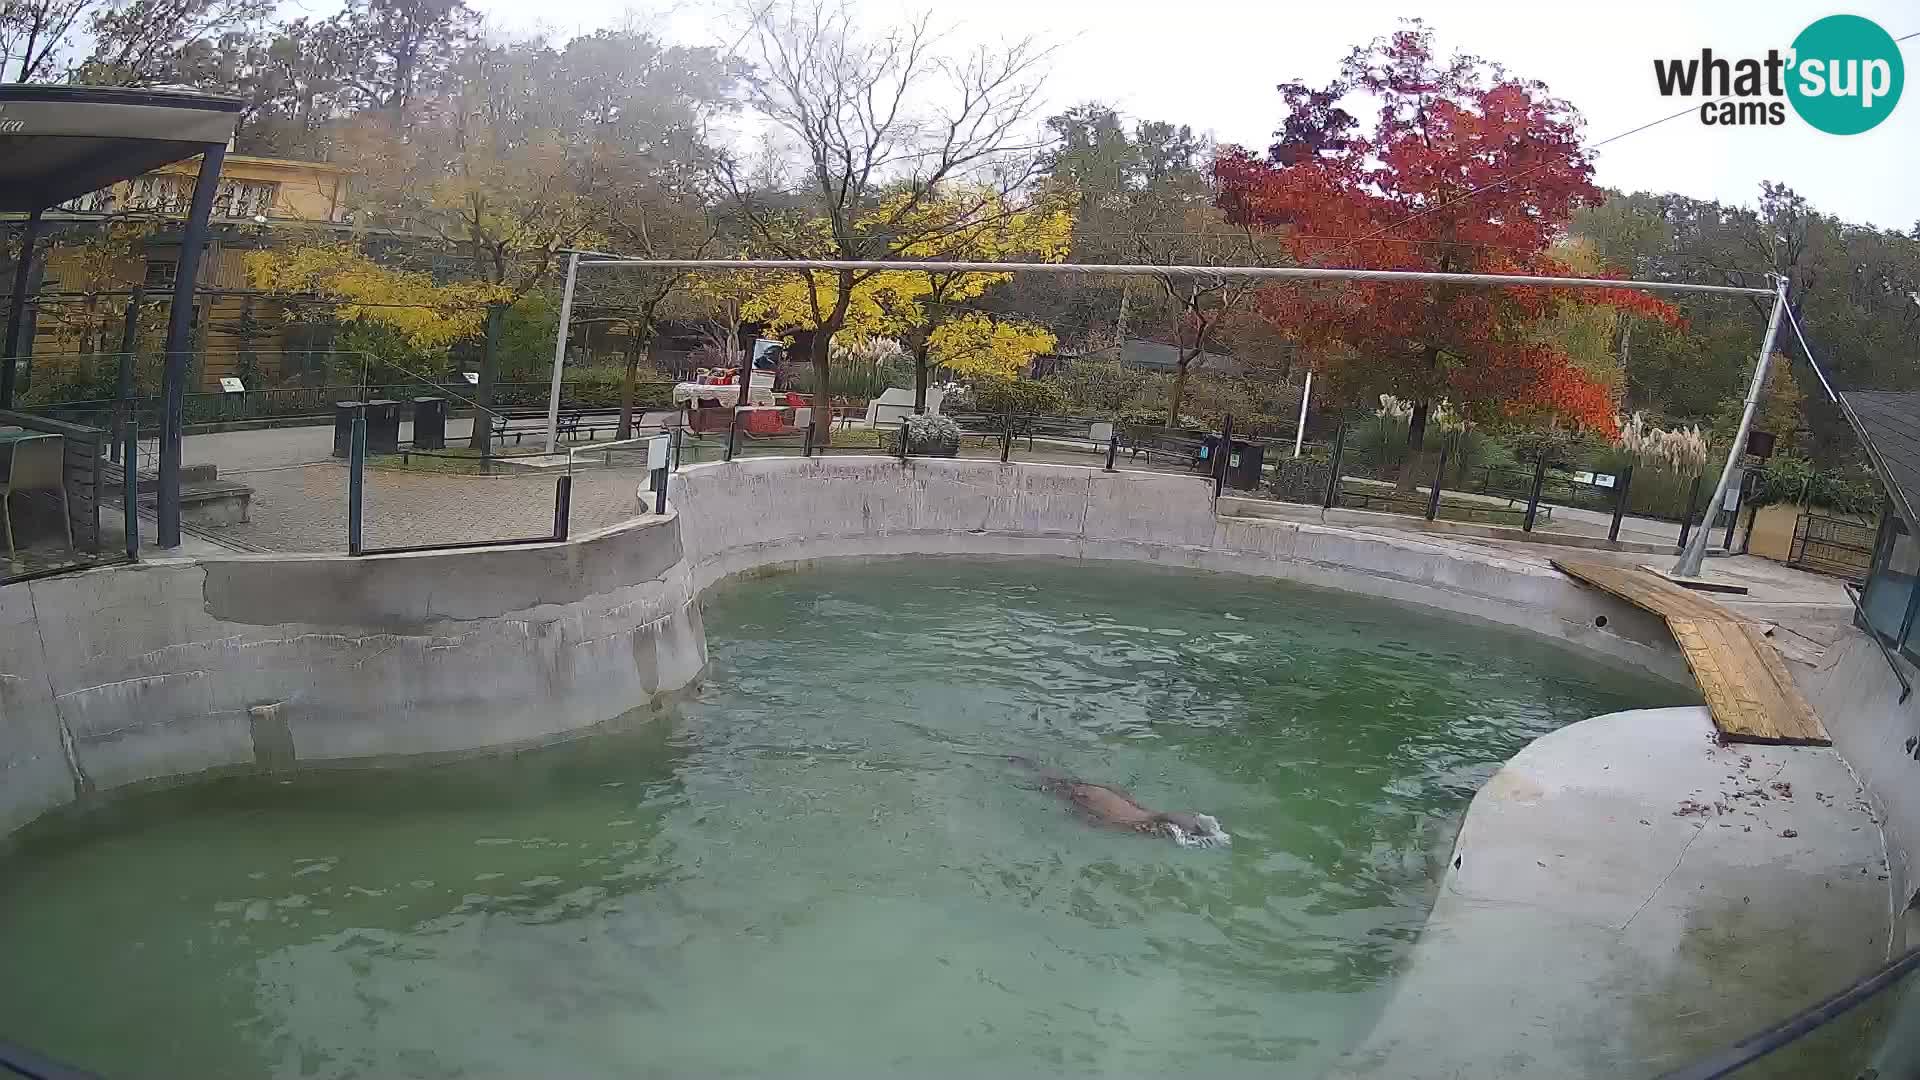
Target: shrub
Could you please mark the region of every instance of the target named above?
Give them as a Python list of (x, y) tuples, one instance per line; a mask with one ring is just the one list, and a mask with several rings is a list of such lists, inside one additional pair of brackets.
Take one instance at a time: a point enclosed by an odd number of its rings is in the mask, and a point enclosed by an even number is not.
[(1060, 387), (1053, 382), (1025, 379), (981, 378), (975, 380), (972, 387), (973, 406), (981, 412), (997, 414), (1008, 412), (1029, 415), (1060, 414), (1067, 409), (1067, 399)]
[(1759, 472), (1748, 500), (1751, 505), (1762, 506), (1778, 503), (1788, 503), (1827, 508), (1849, 514), (1873, 514), (1880, 505), (1882, 494), (1877, 479), (1859, 470), (1820, 472), (1811, 460), (1803, 457), (1784, 456), (1770, 460), (1765, 469)]
[[(617, 408), (621, 403), (624, 370), (619, 366), (603, 365), (568, 370), (563, 373), (562, 403), (569, 407), (596, 409)], [(643, 369), (636, 374), (635, 409), (662, 409), (671, 407), (672, 378), (662, 373)], [(496, 384), (494, 398), (495, 405), (516, 406), (545, 405), (549, 386), (543, 381)]]
[[(961, 432), (957, 423), (950, 418), (930, 415), (912, 415), (906, 418), (904, 425), (910, 454), (925, 456), (952, 457), (957, 455), (960, 444)], [(890, 452), (899, 453), (899, 429), (894, 429), (887, 437), (887, 446)]]
[(1147, 373), (1116, 361), (1101, 362), (1085, 360), (1072, 361), (1063, 373), (1050, 380), (1061, 389), (1069, 406), (1078, 412), (1094, 415), (1108, 416), (1123, 412), (1149, 382)]

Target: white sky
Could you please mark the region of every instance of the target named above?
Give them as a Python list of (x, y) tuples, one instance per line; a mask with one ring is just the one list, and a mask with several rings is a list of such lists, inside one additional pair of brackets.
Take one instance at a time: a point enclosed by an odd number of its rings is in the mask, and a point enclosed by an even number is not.
[[(1399, 17), (1418, 13), (1437, 30), (1442, 49), (1462, 48), (1505, 65), (1517, 75), (1541, 80), (1584, 113), (1592, 143), (1676, 111), (1687, 102), (1658, 95), (1651, 66), (1654, 58), (1696, 56), (1704, 45), (1732, 59), (1786, 49), (1802, 28), (1823, 15), (1845, 12), (1871, 17), (1896, 38), (1920, 30), (1920, 1), (1851, 0), (1848, 7), (1760, 0), (1733, 2), (1611, 0), (1603, 4), (1338, 0), (972, 0), (933, 9), (958, 44), (1032, 35), (1059, 45), (1047, 86), (1048, 113), (1085, 101), (1101, 101), (1139, 118), (1185, 123), (1220, 140), (1264, 149), (1281, 115), (1275, 84), (1295, 77), (1323, 84), (1349, 47), (1396, 28)], [(1920, 85), (1920, 37), (1904, 43), (1909, 85), (1893, 115), (1869, 133), (1845, 137), (1822, 134), (1790, 114), (1784, 127), (1708, 128), (1690, 114), (1599, 150), (1596, 179), (1606, 187), (1661, 191), (1751, 205), (1762, 180), (1783, 180), (1823, 211), (1889, 228), (1912, 229), (1920, 219)], [(574, 0), (561, 20), (537, 0), (475, 0), (495, 28), (512, 32), (542, 28), (566, 35), (621, 22), (631, 0)], [(688, 44), (718, 43), (723, 33), (719, 20), (688, 4), (661, 21), (670, 37)], [(912, 1), (852, 0), (864, 23), (881, 26), (923, 6)]]

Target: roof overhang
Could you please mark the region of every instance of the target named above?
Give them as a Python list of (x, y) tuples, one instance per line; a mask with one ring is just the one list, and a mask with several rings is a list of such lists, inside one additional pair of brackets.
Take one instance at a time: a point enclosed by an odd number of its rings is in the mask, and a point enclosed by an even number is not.
[(204, 152), (212, 144), (225, 145), (232, 137), (243, 105), (240, 99), (176, 91), (57, 86), (22, 85), (0, 87), (0, 212), (26, 212), (46, 208)]

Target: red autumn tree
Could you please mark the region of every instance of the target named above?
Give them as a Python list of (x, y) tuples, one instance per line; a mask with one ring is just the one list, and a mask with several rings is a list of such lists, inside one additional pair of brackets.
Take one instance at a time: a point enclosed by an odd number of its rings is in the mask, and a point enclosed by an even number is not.
[[(1431, 30), (1415, 19), (1405, 29), (1352, 51), (1331, 84), (1318, 90), (1296, 81), (1279, 86), (1289, 112), (1265, 157), (1235, 147), (1220, 153), (1215, 166), (1222, 209), (1237, 223), (1274, 233), (1298, 264), (1452, 273), (1569, 274), (1548, 254), (1576, 207), (1600, 202), (1577, 111), (1536, 82), (1512, 78), (1500, 67), (1467, 55), (1436, 61)], [(1255, 304), (1265, 319), (1336, 369), (1328, 373), (1351, 395), (1389, 393), (1415, 402), (1408, 442), (1420, 448), (1433, 404), (1445, 397), (1477, 418), (1543, 413), (1611, 432), (1615, 408), (1606, 387), (1586, 376), (1563, 351), (1528, 334), (1526, 327), (1564, 302), (1599, 303), (1666, 319), (1677, 318), (1669, 306), (1630, 290), (1585, 290), (1334, 281), (1277, 284), (1263, 289)], [(1370, 131), (1342, 103), (1355, 99), (1379, 106)]]

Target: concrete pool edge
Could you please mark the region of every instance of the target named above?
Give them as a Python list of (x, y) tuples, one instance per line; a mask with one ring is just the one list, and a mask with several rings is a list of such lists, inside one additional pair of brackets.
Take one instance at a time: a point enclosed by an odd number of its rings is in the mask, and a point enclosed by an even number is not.
[(1474, 795), (1432, 909), (1376, 1025), (1333, 1075), (1342, 1078), (1432, 1076), (1656, 1076), (1742, 1038), (1860, 976), (1885, 958), (1886, 865), (1875, 813), (1846, 762), (1828, 748), (1719, 744), (1703, 706), (1613, 712), (1542, 735), (1510, 760)]
[(352, 558), (314, 555), (152, 560), (0, 588), (0, 838), (56, 808), (181, 777), (335, 764), (430, 762), (465, 753), (528, 746), (568, 737), (652, 704), (696, 680), (707, 660), (697, 598), (673, 517), (638, 520), (566, 543)]
[(1459, 544), (1293, 522), (1218, 518), (1202, 479), (1071, 466), (837, 456), (825, 458), (759, 458), (691, 467), (675, 477), (673, 510), (559, 543), (350, 558), (336, 554), (152, 560), (0, 588), (0, 837), (55, 807), (175, 778), (221, 771), (444, 759), (446, 755), (530, 746), (584, 731), (693, 683), (706, 663), (697, 597), (715, 581), (771, 564), (844, 557), (955, 554), (1123, 560), (1281, 579), (1370, 595), (1538, 634), (1608, 662), (1689, 686), (1679, 654), (1654, 618), (1539, 567)]
[(1598, 659), (1693, 690), (1693, 681), (1663, 622), (1628, 603), (1573, 583), (1552, 569), (1442, 539), (1379, 533), (1280, 519), (1217, 517), (1206, 480), (1195, 477), (1062, 465), (985, 462), (966, 459), (909, 459), (837, 455), (811, 458), (754, 458), (689, 467), (675, 478), (673, 505), (681, 517), (696, 590), (766, 566), (846, 558), (945, 555), (1031, 556), (1146, 563), (1282, 580), (1412, 604), (1434, 612), (1531, 633)]

